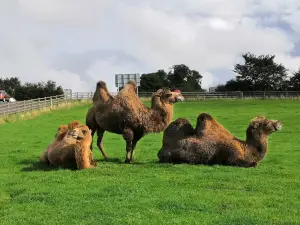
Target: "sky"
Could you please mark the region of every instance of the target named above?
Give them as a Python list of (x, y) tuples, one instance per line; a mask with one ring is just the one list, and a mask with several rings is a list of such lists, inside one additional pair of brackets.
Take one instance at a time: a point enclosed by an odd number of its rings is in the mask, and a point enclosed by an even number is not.
[(0, 77), (18, 77), (24, 82), (33, 82), (54, 80), (65, 89), (71, 89), (75, 92), (88, 91), (94, 91), (97, 81), (104, 80), (107, 84), (109, 91), (116, 91), (114, 79), (116, 73), (148, 73), (163, 69), (168, 72), (171, 66), (178, 64), (184, 64), (193, 69), (197, 70), (203, 75), (202, 87), (207, 88), (225, 82), (234, 77), (233, 66), (237, 63), (242, 63), (242, 54), (248, 52), (256, 54), (276, 54), (275, 61), (284, 64), (291, 72), (296, 70), (300, 65), (300, 1), (292, 0), (147, 0), (141, 1), (133, 0), (0, 0)]

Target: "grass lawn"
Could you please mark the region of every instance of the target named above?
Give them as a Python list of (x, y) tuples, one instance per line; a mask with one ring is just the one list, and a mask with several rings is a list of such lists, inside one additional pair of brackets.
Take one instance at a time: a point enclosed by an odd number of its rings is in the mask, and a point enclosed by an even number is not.
[(66, 123), (76, 118), (84, 122), (87, 106), (80, 106), (43, 115), (31, 120), (5, 124), (0, 126), (1, 137), (0, 152), (0, 224), (137, 224), (300, 224), (300, 111), (300, 102), (295, 100), (222, 100), (220, 101), (208, 101), (176, 103), (174, 111), (174, 119), (181, 117), (188, 118), (194, 126), (197, 115), (202, 112), (210, 113), (235, 135), (244, 139), (246, 128), (251, 118), (257, 115), (264, 115), (272, 119), (281, 119), (284, 129), (271, 135), (269, 139), (269, 152), (257, 168), (239, 168), (220, 166), (188, 165), (169, 165), (157, 163), (157, 153), (161, 146), (162, 134), (149, 134), (138, 143), (135, 153), (135, 162), (129, 165), (124, 163), (125, 157), (125, 143), (121, 136), (109, 133), (104, 133), (104, 148), (112, 160), (104, 162), (102, 155), (96, 146), (96, 134), (94, 138), (94, 156), (98, 163), (97, 168), (79, 171), (75, 171), (59, 169), (53, 170), (41, 167), (38, 162), (41, 153), (53, 139), (58, 125)]

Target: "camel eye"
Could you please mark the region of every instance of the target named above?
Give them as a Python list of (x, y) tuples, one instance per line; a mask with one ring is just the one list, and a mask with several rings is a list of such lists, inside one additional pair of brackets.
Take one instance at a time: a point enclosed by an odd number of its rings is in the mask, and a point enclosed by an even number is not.
[(84, 135), (88, 132), (86, 130), (82, 130), (82, 132)]
[(172, 94), (170, 93), (168, 94), (166, 94), (167, 99), (168, 98), (172, 96)]

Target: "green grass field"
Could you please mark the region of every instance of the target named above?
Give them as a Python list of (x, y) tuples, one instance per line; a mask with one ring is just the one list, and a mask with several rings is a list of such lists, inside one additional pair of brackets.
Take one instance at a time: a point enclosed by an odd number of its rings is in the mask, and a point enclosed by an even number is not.
[(96, 145), (96, 134), (94, 138), (94, 156), (98, 163), (97, 168), (79, 171), (57, 169), (53, 171), (38, 164), (39, 156), (52, 140), (59, 124), (67, 123), (71, 120), (78, 119), (84, 122), (87, 106), (80, 106), (43, 115), (31, 120), (5, 124), (0, 126), (1, 137), (0, 158), (0, 224), (150, 224), (300, 224), (300, 120), (300, 102), (291, 100), (230, 100), (226, 101), (208, 101), (176, 103), (174, 110), (174, 119), (181, 117), (188, 118), (194, 126), (198, 113), (205, 112), (210, 113), (235, 135), (245, 139), (245, 130), (252, 117), (263, 114), (272, 119), (281, 119), (284, 129), (271, 135), (269, 139), (269, 152), (263, 161), (255, 168), (240, 168), (220, 166), (188, 165), (170, 165), (157, 163), (157, 153), (161, 146), (162, 134), (149, 134), (138, 143), (135, 153), (135, 162), (129, 165), (124, 163), (125, 155), (125, 143), (121, 136), (105, 132), (104, 147), (111, 159), (106, 163)]

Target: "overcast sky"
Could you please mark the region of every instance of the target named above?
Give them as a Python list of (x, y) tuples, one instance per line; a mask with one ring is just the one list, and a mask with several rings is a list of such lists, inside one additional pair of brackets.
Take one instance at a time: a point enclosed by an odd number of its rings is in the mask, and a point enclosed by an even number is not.
[(50, 79), (54, 80), (65, 88), (70, 88), (74, 91), (93, 91), (98, 80), (106, 81), (110, 91), (115, 91), (114, 80), (114, 73), (145, 73), (163, 69), (168, 70), (173, 64), (185, 64), (192, 69), (196, 69), (204, 76), (202, 82), (204, 88), (227, 81), (235, 75), (231, 72), (234, 64), (241, 61), (241, 54), (249, 51), (256, 54), (276, 54), (276, 60), (292, 70), (297, 69), (300, 64), (300, 1), (296, 0), (150, 0), (146, 1), (134, 0), (0, 0), (0, 76), (5, 77), (17, 76), (23, 81), (46, 81)]

